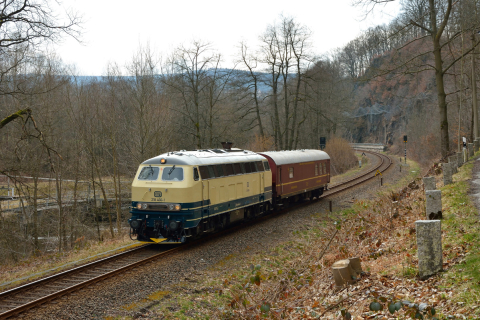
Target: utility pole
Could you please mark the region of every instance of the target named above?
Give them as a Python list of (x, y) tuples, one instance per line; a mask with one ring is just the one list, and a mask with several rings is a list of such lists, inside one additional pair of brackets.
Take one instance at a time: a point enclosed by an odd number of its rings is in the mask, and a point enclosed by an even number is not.
[[(474, 48), (472, 52), (472, 74), (471, 78), (472, 84), (471, 83), (472, 89), (472, 105), (474, 125), (474, 140), (478, 139), (479, 135), (478, 120), (477, 97), (476, 83), (475, 64), (475, 56), (476, 48)], [(475, 46), (475, 32), (472, 32), (472, 45)]]

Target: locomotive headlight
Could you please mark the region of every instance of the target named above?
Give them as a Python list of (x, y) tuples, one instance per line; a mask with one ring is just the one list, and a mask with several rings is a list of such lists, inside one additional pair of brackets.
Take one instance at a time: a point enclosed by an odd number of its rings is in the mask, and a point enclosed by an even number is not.
[(175, 210), (178, 211), (181, 209), (181, 205), (179, 204), (175, 204)]
[(138, 203), (137, 205), (137, 209), (140, 210), (146, 210), (148, 205), (145, 203)]

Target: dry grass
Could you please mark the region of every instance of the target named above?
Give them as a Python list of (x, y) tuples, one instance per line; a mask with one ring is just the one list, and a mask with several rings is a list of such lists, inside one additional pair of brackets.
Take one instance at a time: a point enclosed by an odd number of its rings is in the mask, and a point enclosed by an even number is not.
[(141, 243), (133, 242), (128, 236), (124, 235), (114, 239), (110, 239), (99, 242), (90, 241), (80, 250), (75, 250), (59, 253), (47, 254), (37, 257), (31, 257), (16, 264), (3, 264), (0, 269), (0, 291), (49, 275), (95, 260), (103, 256), (110, 255), (141, 245)]

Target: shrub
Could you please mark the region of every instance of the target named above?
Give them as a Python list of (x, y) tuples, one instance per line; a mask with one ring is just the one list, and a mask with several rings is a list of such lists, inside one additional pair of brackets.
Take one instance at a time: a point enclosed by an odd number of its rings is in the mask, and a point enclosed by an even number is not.
[(338, 137), (333, 137), (328, 140), (324, 151), (328, 153), (331, 159), (331, 174), (334, 175), (341, 174), (353, 167), (357, 165), (358, 161), (357, 157), (355, 155), (354, 151), (346, 140)]

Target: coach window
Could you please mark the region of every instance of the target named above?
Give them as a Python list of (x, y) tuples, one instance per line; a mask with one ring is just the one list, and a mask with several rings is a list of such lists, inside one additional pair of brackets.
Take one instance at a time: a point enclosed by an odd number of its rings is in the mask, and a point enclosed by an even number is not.
[(295, 168), (291, 167), (289, 169), (289, 178), (293, 178), (294, 176), (294, 169)]
[(315, 176), (319, 175), (318, 174), (318, 164), (315, 164)]
[(233, 166), (232, 164), (227, 164), (225, 165), (226, 169), (226, 175), (231, 176), (229, 175), (234, 175), (234, 171)]
[(213, 165), (210, 165), (208, 166), (209, 178), (215, 178), (216, 176), (215, 172), (214, 167)]
[(257, 161), (259, 162), (256, 162), (256, 165), (259, 172), (263, 172), (264, 171), (264, 167), (262, 162), (261, 161)]
[(323, 173), (324, 174), (328, 173), (326, 171), (326, 167), (325, 163), (322, 163)]
[(223, 165), (219, 164), (221, 165), (217, 165), (215, 166), (217, 174), (217, 177), (222, 177), (226, 174), (224, 174)]

